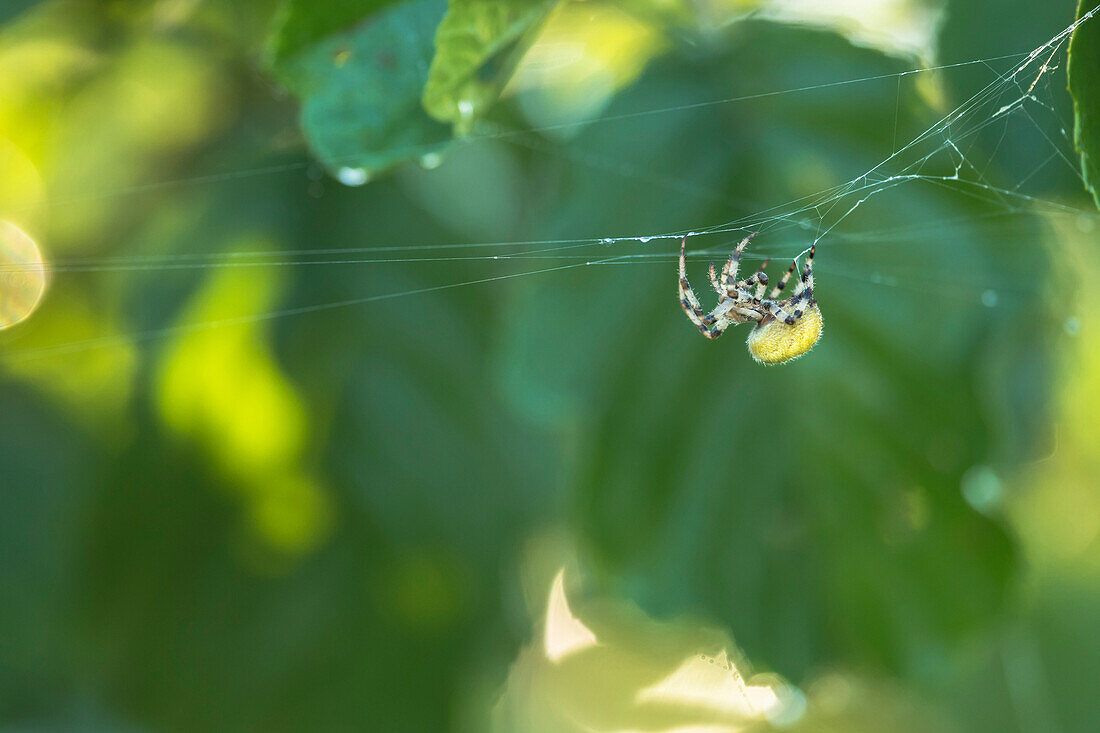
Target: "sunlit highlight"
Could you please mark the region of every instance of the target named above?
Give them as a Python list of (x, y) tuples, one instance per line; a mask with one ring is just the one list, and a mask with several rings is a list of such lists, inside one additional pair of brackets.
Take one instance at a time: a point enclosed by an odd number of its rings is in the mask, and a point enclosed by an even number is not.
[(594, 633), (572, 614), (564, 591), (564, 568), (558, 572), (551, 587), (546, 615), (546, 624), (544, 636), (544, 645), (547, 658), (556, 663), (569, 655), (597, 644), (597, 639)]
[(46, 290), (47, 274), (45, 263), (38, 247), (32, 238), (15, 225), (5, 221), (0, 221), (0, 330), (7, 329), (29, 318), (38, 306)]
[(845, 35), (852, 43), (877, 49), (893, 55), (914, 57), (925, 63), (932, 63), (942, 13), (936, 8), (915, 0), (832, 0), (826, 3), (819, 0), (769, 0), (762, 4), (757, 16), (783, 22), (805, 24), (829, 29)]
[(496, 709), (494, 730), (503, 733), (543, 733), (561, 730), (609, 733), (740, 733), (757, 729), (761, 723), (784, 725), (799, 721), (804, 709), (802, 694), (775, 676), (748, 677), (747, 665), (731, 663), (729, 650), (737, 651), (725, 634), (690, 622), (658, 621), (646, 617), (629, 603), (594, 598), (578, 616), (572, 612), (566, 596), (565, 569), (559, 569), (551, 580), (544, 574), (542, 583), (549, 582), (542, 640), (527, 646), (518, 656)]
[(695, 656), (689, 658), (669, 676), (652, 686), (639, 691), (637, 698), (638, 702), (655, 701), (681, 704), (686, 703), (725, 712), (751, 717), (765, 714), (777, 708), (780, 699), (770, 686), (747, 686), (737, 668), (728, 660), (726, 652), (722, 651), (713, 659)]

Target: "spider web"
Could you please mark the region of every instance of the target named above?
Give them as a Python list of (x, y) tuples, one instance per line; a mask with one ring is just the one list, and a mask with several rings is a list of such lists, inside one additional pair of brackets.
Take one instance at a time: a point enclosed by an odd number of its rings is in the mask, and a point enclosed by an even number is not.
[[(1080, 226), (1093, 226), (1100, 217), (1094, 211), (1026, 192), (1028, 183), (1049, 167), (1061, 167), (1083, 181), (1069, 126), (1053, 102), (1052, 83), (1064, 66), (1069, 38), (1078, 25), (1092, 20), (1099, 7), (1029, 52), (725, 98), (595, 117), (568, 123), (518, 130), (486, 127), (460, 144), (469, 145), (500, 140), (541, 152), (563, 154), (538, 133), (616, 124), (621, 121), (824, 90), (840, 90), (877, 81), (897, 79), (900, 103), (902, 81), (909, 77), (970, 67), (989, 69), (992, 80), (933, 124), (866, 171), (841, 184), (722, 222), (690, 229), (580, 238), (263, 251), (70, 258), (50, 262), (50, 274), (193, 270), (221, 268), (317, 268), (354, 265), (440, 263), (479, 260), (499, 266), (503, 260), (530, 260), (541, 265), (440, 284), (289, 307), (245, 316), (27, 348), (8, 348), (7, 359), (16, 362), (89, 350), (122, 342), (142, 342), (206, 329), (275, 320), (436, 292), (556, 273), (586, 267), (656, 263), (665, 266), (679, 256), (673, 247), (659, 245), (665, 240), (707, 241), (707, 247), (691, 247), (692, 260), (727, 256), (732, 242), (749, 232), (786, 236), (745, 256), (761, 258), (799, 243), (796, 260), (814, 245), (825, 247), (894, 234), (896, 230), (852, 230), (844, 225), (861, 209), (873, 205), (877, 196), (904, 186), (932, 186), (982, 201), (992, 209), (984, 217), (1035, 215), (1076, 218)], [(1030, 129), (1046, 154), (1034, 168), (1006, 187), (989, 178), (990, 163), (1000, 150), (1000, 143), (980, 160), (972, 150), (981, 132), (1003, 125), (1002, 142), (1013, 125)], [(253, 177), (315, 170), (311, 162), (301, 161), (164, 181), (83, 196), (79, 200), (132, 195), (174, 187), (210, 185)], [(705, 196), (715, 194), (689, 181), (655, 174), (575, 149), (564, 154), (578, 165)], [(863, 276), (878, 285), (898, 285), (896, 277), (875, 272)], [(988, 291), (981, 296), (984, 305), (995, 305)], [(951, 222), (942, 220), (923, 224), (931, 229)], [(76, 200), (47, 202), (57, 207)], [(60, 277), (53, 287), (65, 287)], [(5, 271), (21, 269), (10, 264)]]

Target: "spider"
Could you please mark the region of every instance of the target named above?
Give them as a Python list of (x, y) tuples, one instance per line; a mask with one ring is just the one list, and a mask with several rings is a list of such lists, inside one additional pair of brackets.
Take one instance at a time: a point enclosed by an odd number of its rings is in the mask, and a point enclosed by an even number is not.
[(688, 317), (708, 339), (716, 339), (732, 324), (751, 322), (756, 324), (746, 340), (749, 352), (757, 362), (765, 364), (780, 364), (796, 358), (809, 351), (819, 340), (822, 330), (822, 317), (813, 293), (814, 282), (812, 268), (815, 246), (811, 246), (801, 277), (790, 297), (783, 300), (775, 300), (781, 294), (798, 265), (797, 257), (766, 300), (764, 294), (769, 280), (763, 268), (768, 264), (767, 259), (755, 274), (741, 281), (736, 280), (741, 255), (755, 232), (740, 242), (718, 277), (712, 263), (709, 270), (710, 281), (719, 295), (718, 305), (707, 314), (692, 290), (686, 275), (686, 235), (682, 240), (679, 264), (679, 291), (681, 304)]

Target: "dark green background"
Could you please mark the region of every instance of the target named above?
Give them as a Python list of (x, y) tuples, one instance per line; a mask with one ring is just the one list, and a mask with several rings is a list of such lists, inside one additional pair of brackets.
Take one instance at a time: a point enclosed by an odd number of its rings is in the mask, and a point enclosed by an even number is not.
[[(1050, 220), (917, 181), (873, 198), (819, 246), (818, 288), (826, 334), (812, 354), (785, 368), (763, 368), (750, 361), (736, 329), (714, 344), (699, 338), (673, 299), (673, 239), (574, 249), (583, 258), (662, 253), (668, 257), (546, 273), (273, 320), (257, 332), (304, 407), (309, 438), (296, 464), (318, 481), (332, 515), (315, 546), (281, 549), (251, 531), (239, 479), (219, 466), (208, 445), (167, 425), (158, 407), (158, 371), (177, 335), (136, 343), (130, 397), (107, 410), (85, 410), (18, 367), (0, 376), (0, 725), (4, 730), (479, 731), (520, 647), (536, 634), (519, 591), (529, 541), (550, 532), (568, 539), (590, 594), (635, 603), (654, 619), (688, 618), (729, 632), (753, 664), (802, 686), (835, 669), (891, 692), (867, 696), (863, 717), (837, 730), (869, 730), (899, 699), (931, 711), (911, 729), (997, 731), (1090, 731), (1099, 723), (1092, 681), (1100, 670), (1100, 575), (1069, 562), (1052, 570), (1029, 557), (1014, 498), (1037, 489), (1029, 464), (1055, 451), (1059, 399), (1070, 385), (1096, 385), (1100, 375), (1078, 372), (1063, 332), (1072, 249)], [(1, 11), (0, 45), (76, 35), (101, 63), (36, 90), (46, 137), (60, 120), (85, 131), (77, 99), (123, 54), (132, 44), (168, 42), (215, 68), (215, 103), (233, 111), (182, 147), (116, 143), (136, 178), (98, 201), (104, 172), (39, 145), (50, 205), (30, 215), (37, 239), (60, 257), (233, 252), (250, 236), (286, 251), (382, 246), (555, 240), (666, 232), (722, 223), (860, 175), (995, 78), (985, 65), (940, 74), (946, 107), (932, 108), (907, 77), (591, 124), (570, 137), (539, 132), (454, 144), (438, 170), (405, 165), (361, 188), (344, 187), (304, 160), (297, 105), (263, 64), (273, 3), (199, 8), (166, 25), (152, 3), (65, 2)], [(836, 33), (749, 20), (707, 32), (664, 18), (669, 46), (602, 113), (611, 115), (900, 72), (912, 63), (852, 45)], [(570, 263), (570, 259), (410, 261), (416, 252), (397, 252), (392, 263), (285, 267), (272, 310), (426, 288)], [(210, 270), (55, 273), (41, 317), (65, 320), (60, 292), (129, 333), (172, 326), (212, 272)], [(1073, 21), (1072, 2), (948, 2), (939, 48), (943, 64), (1030, 50)], [(1061, 70), (1035, 90), (1055, 112), (968, 136), (966, 152), (994, 186), (1010, 189), (1052, 150), (1037, 134), (1073, 117)], [(407, 99), (360, 90), (389, 125), (343, 145), (433, 145), (448, 132)], [(1068, 168), (1053, 165), (1029, 180), (1025, 192), (1083, 208), (1091, 204)], [(964, 475), (984, 465), (1004, 481), (1003, 503), (981, 514), (963, 498)], [(782, 260), (802, 251), (818, 226), (809, 231), (768, 225), (753, 249)], [(288, 170), (134, 190), (129, 185), (285, 165)], [(323, 99), (305, 104), (305, 134), (345, 113)], [(527, 125), (511, 96), (490, 114), (506, 130)], [(34, 320), (0, 339), (12, 359), (33, 340)], [(80, 353), (40, 356), (47, 380), (85, 357)], [(696, 248), (728, 249), (735, 234), (693, 239)], [(518, 251), (506, 248), (429, 251), (427, 257)], [(923, 173), (950, 175), (950, 156), (936, 156)], [(371, 164), (384, 168), (403, 156), (384, 150)], [(997, 110), (991, 106), (964, 121), (971, 128)], [(694, 261), (691, 276), (703, 285), (703, 260)]]

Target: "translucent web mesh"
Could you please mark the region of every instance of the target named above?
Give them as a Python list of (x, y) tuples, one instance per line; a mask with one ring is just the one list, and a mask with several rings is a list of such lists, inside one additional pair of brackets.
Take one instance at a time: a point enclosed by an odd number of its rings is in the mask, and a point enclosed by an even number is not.
[[(799, 241), (799, 249), (782, 253), (788, 257), (804, 254), (813, 244), (821, 251), (869, 232), (849, 232), (844, 224), (863, 207), (873, 206), (878, 195), (904, 187), (933, 187), (949, 191), (954, 196), (976, 198), (992, 207), (992, 213), (1068, 216), (1091, 222), (1099, 218), (1096, 212), (1027, 192), (1029, 183), (1042, 172), (1056, 166), (1083, 180), (1069, 121), (1063, 118), (1053, 101), (1057, 86), (1063, 84), (1067, 45), (1074, 29), (1097, 14), (1095, 9), (1031, 51), (938, 66), (644, 110), (522, 130), (504, 130), (487, 126), (462, 144), (501, 139), (538, 151), (550, 145), (536, 133), (616, 124), (625, 120), (811, 92), (836, 93), (876, 81), (898, 79), (899, 105), (903, 80), (974, 67), (988, 70), (993, 80), (868, 170), (843, 183), (722, 222), (684, 230), (561, 239), (235, 252), (72, 258), (49, 262), (54, 287), (64, 287), (63, 275), (83, 272), (200, 270), (218, 268), (306, 268), (399, 263), (482, 261), (500, 266), (487, 276), (325, 302), (317, 302), (231, 318), (26, 348), (13, 344), (6, 348), (9, 361), (36, 359), (51, 354), (77, 352), (126, 341), (140, 342), (204, 329), (272, 320), (455, 289), (596, 266), (673, 262), (679, 253), (668, 243), (689, 236), (692, 260), (727, 256), (732, 242), (749, 232), (791, 235), (782, 242)], [(1031, 131), (1036, 145), (1045, 152), (1037, 165), (1008, 184), (992, 180), (988, 172), (1001, 146), (986, 151), (974, 146), (980, 133), (989, 130), (1021, 128)], [(173, 187), (198, 186), (311, 169), (313, 164), (303, 161), (151, 183), (121, 190), (90, 193), (80, 200), (129, 195)], [(573, 151), (574, 161), (593, 169), (608, 168), (644, 180), (657, 175), (591, 154)], [(30, 264), (0, 264), (0, 274), (28, 271)], [(780, 255), (772, 244), (746, 256)], [(691, 181), (662, 179), (663, 184), (691, 188)], [(532, 260), (538, 267), (508, 265), (504, 260)], [(48, 204), (61, 207), (74, 201), (54, 201)]]

